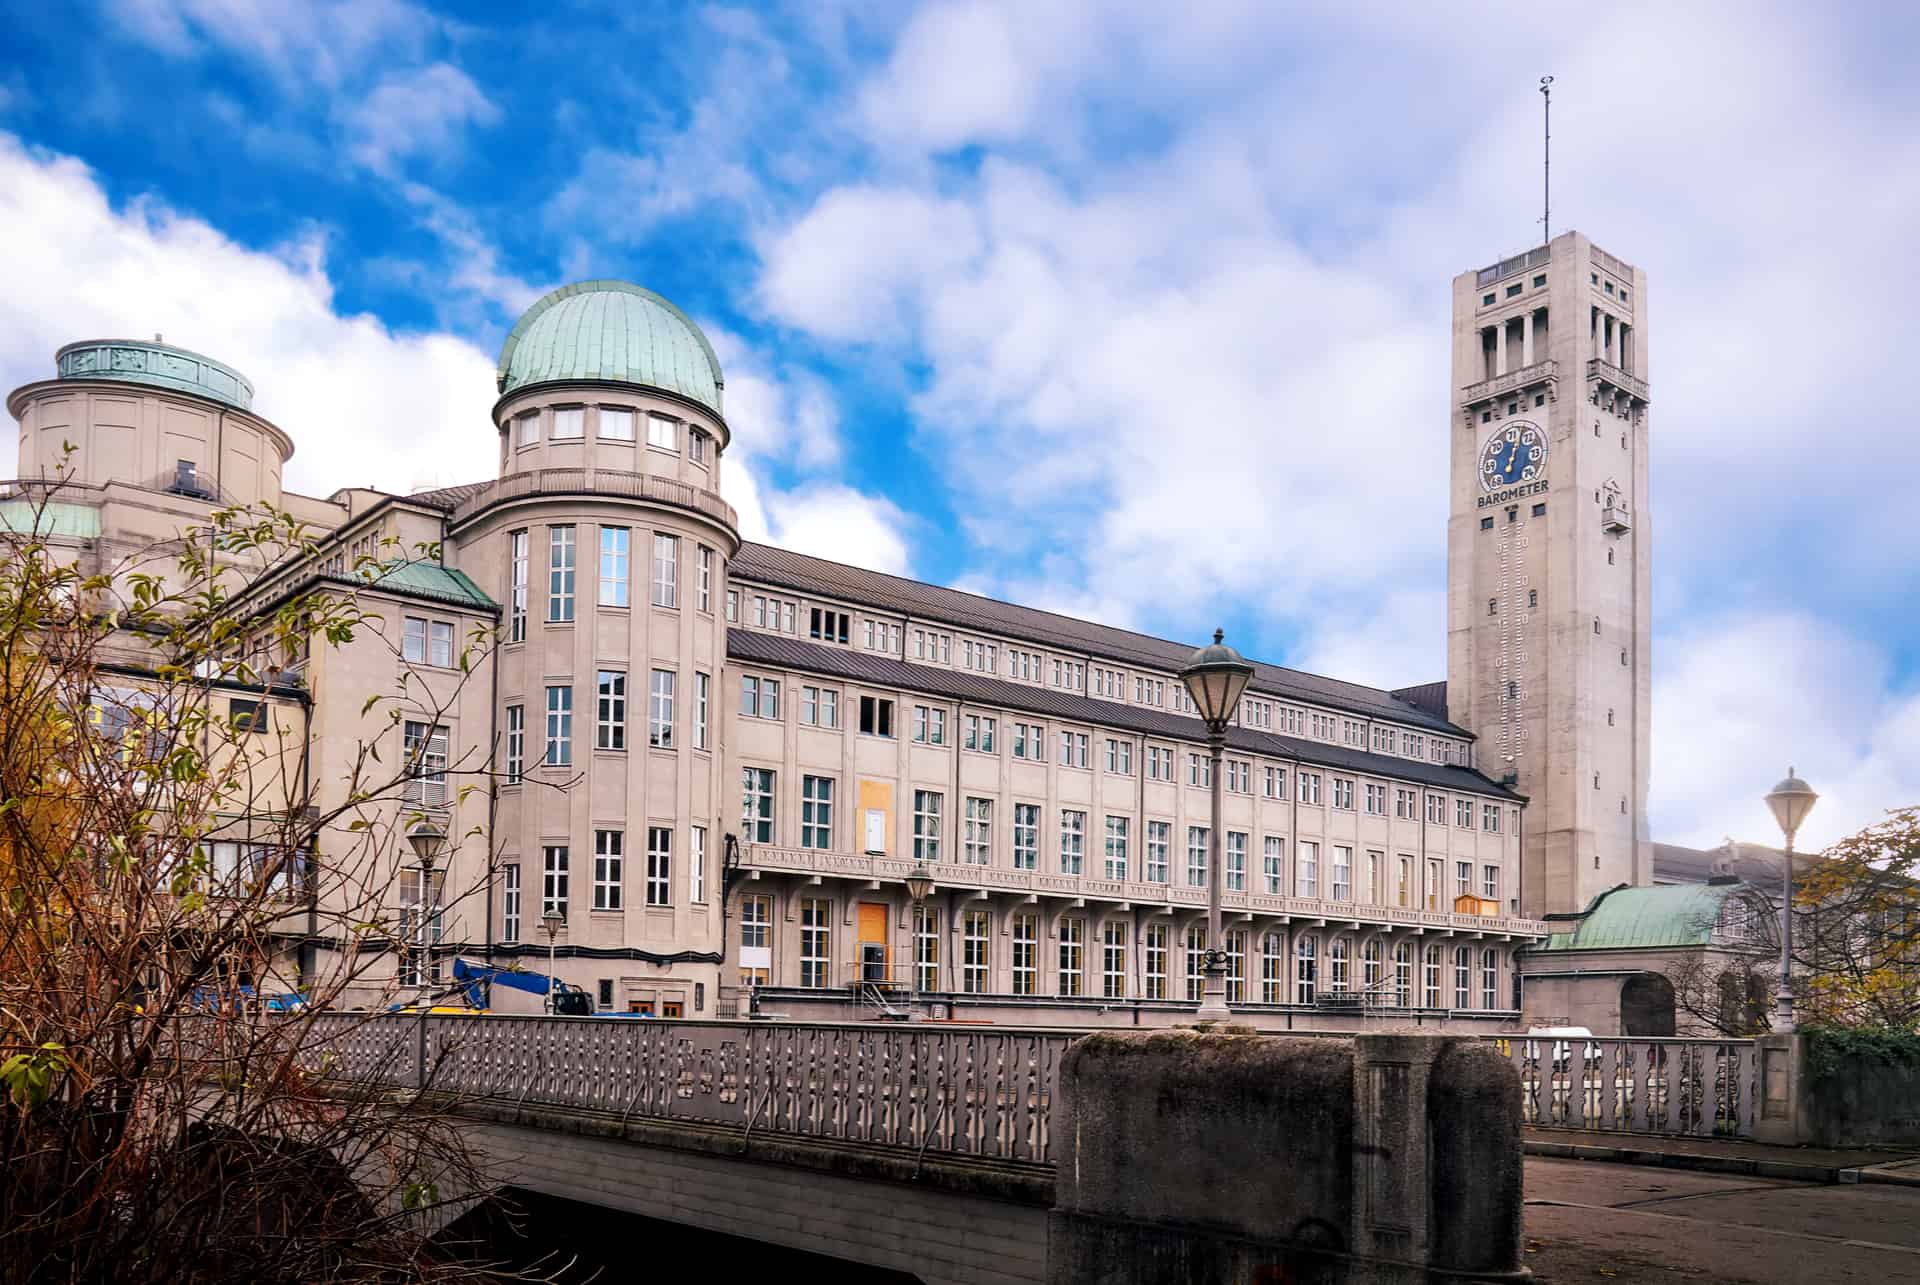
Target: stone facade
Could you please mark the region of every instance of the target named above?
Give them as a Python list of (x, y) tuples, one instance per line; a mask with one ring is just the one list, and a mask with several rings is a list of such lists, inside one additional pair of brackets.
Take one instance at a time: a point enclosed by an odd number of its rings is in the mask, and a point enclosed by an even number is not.
[[(408, 497), (348, 489), (317, 499), (280, 488), (292, 440), (233, 399), (252, 386), (217, 363), (164, 360), (167, 382), (78, 370), (15, 391), (8, 404), (21, 426), (21, 495), (65, 469), (77, 559), (162, 543), (221, 501), (276, 504), (318, 531), (317, 551), (250, 598), (384, 568), (362, 592), (379, 622), (347, 647), (316, 646), (275, 675), (316, 806), (336, 799), (358, 744), (374, 741), (397, 763), (419, 737), (445, 747), (406, 802), (445, 821), (447, 887), (473, 890), (443, 909), (438, 953), (554, 970), (605, 1008), (698, 1019), (759, 1008), (804, 1017), (936, 1016), (1000, 1022), (1163, 1025), (1189, 1019), (1198, 997), (1208, 812), (1203, 731), (1177, 680), (1187, 646), (743, 542), (719, 481), (731, 434), (721, 408), (722, 374), (703, 336), (667, 302), (623, 283), (585, 283), (534, 306), (508, 342), (491, 429), (500, 441), (497, 478)], [(1224, 900), (1235, 1004), (1268, 1028), (1347, 1026), (1377, 1018), (1435, 1027), (1505, 1027), (1517, 1018), (1514, 947), (1540, 937), (1527, 800), (1477, 769), (1483, 753), (1468, 729), (1395, 694), (1261, 664), (1228, 742)], [(403, 887), (413, 857), (323, 833), (319, 859), (362, 862), (366, 881)], [(364, 711), (376, 693), (433, 725)], [(325, 967), (328, 944), (311, 942), (298, 967)], [(923, 903), (907, 893), (916, 866), (933, 880)], [(229, 380), (195, 392), (188, 376)]]
[(1478, 765), (1529, 798), (1520, 908), (1527, 914), (1578, 911), (1608, 887), (1651, 882), (1651, 849), (1646, 820), (1650, 735), (1650, 540), (1648, 503), (1648, 306), (1645, 273), (1603, 251), (1578, 232), (1566, 232), (1542, 247), (1453, 279), (1453, 377), (1449, 400), (1452, 466), (1449, 542), (1448, 707), (1454, 721), (1480, 735)]

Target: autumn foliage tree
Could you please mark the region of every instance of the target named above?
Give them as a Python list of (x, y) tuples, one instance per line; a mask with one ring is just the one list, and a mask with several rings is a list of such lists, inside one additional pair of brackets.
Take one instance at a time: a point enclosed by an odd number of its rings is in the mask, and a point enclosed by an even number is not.
[[(286, 579), (317, 552), (311, 535), (286, 515), (258, 508), (219, 511), (174, 541), (95, 567), (43, 535), (37, 515), (0, 538), (0, 1281), (233, 1282), (387, 1281), (467, 1276), (476, 1269), (445, 1261), (428, 1242), (440, 1208), (482, 1189), (482, 1175), (444, 1105), (363, 1089), (327, 1074), (347, 1015), (327, 1014), (353, 986), (399, 999), (390, 956), (408, 928), (395, 920), (390, 875), (412, 814), (405, 789), (419, 768), (379, 749), (400, 710), (424, 699), (404, 686), (367, 702), (368, 733), (328, 792), (316, 793), (302, 770), (301, 732), (239, 725), (214, 689), (261, 692), (260, 719), (279, 678), (268, 667), (382, 633), (385, 623), (355, 587)], [(303, 1012), (266, 1013), (258, 997), (298, 986), (309, 1005)], [(333, 943), (327, 970), (303, 965), (316, 938)], [(377, 555), (348, 576), (370, 586), (380, 575)], [(258, 590), (276, 577), (290, 587), (265, 597)], [(484, 764), (461, 789), (485, 788)], [(488, 645), (474, 638), (462, 669)], [(472, 890), (447, 889), (451, 906)]]

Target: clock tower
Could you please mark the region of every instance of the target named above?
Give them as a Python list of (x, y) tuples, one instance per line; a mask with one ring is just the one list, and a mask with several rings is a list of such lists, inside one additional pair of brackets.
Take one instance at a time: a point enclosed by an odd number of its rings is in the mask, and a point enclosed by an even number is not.
[(1475, 765), (1526, 794), (1519, 910), (1529, 915), (1577, 910), (1615, 884), (1651, 882), (1651, 850), (1645, 813), (1650, 735), (1647, 314), (1645, 274), (1570, 231), (1537, 248), (1454, 278), (1452, 295), (1451, 504), (1448, 545), (1448, 702), (1450, 719), (1476, 733)]

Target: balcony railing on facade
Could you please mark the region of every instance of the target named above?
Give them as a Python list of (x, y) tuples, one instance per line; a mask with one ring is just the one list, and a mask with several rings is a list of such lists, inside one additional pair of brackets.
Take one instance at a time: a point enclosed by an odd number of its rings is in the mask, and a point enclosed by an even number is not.
[(1476, 286), (1481, 288), (1499, 281), (1506, 277), (1528, 269), (1547, 265), (1551, 259), (1551, 247), (1544, 245), (1504, 260), (1476, 272)]
[[(1224, 890), (1221, 904), (1227, 914), (1326, 925), (1342, 924), (1515, 938), (1543, 938), (1550, 931), (1544, 922), (1511, 915), (1474, 914), (1247, 891)], [(938, 890), (1010, 895), (1035, 899), (1042, 896), (1107, 903), (1117, 908), (1163, 909), (1169, 912), (1205, 912), (1208, 889), (1184, 884), (1139, 881), (941, 862), (930, 865)], [(742, 870), (903, 883), (916, 863), (905, 857), (743, 844), (739, 861)]]
[(1649, 388), (1645, 381), (1600, 358), (1593, 358), (1588, 361), (1587, 375), (1590, 381), (1596, 381), (1600, 392), (1616, 389), (1626, 392), (1635, 399), (1637, 405), (1643, 405), (1650, 401)]
[(737, 529), (735, 509), (710, 491), (674, 479), (609, 469), (569, 468), (548, 468), (507, 475), (455, 503), (448, 517), (451, 524), (458, 525), (483, 510), (504, 501), (552, 495), (588, 495), (660, 503), (693, 511)]
[(1557, 363), (1551, 359), (1545, 359), (1466, 386), (1461, 390), (1461, 407), (1471, 409), (1495, 400), (1504, 395), (1545, 384), (1550, 388), (1557, 386), (1558, 376)]

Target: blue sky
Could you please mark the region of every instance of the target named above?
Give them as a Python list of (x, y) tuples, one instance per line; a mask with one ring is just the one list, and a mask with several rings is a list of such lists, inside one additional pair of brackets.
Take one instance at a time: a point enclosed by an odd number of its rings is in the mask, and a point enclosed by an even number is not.
[(1758, 795), (1791, 760), (1825, 793), (1816, 839), (1920, 799), (1920, 546), (1909, 512), (1920, 448), (1907, 388), (1920, 279), (1920, 96), (1909, 67), (1920, 25), (1912, 6), (1419, 5), (1094, 3), (430, 6), (399, 0), (103, 0), (90, 7), (11, 4), (0, 68), (0, 235), (12, 261), (0, 299), (0, 374), (10, 387), (47, 374), (59, 343), (101, 333), (156, 333), (238, 364), (300, 446), (288, 480), (311, 493), (353, 482), (402, 489), (487, 475), (491, 361), (518, 311), (552, 285), (587, 276), (624, 276), (662, 292), (703, 322), (723, 354), (737, 448), (730, 492), (752, 536), (1184, 638), (1220, 623), (1252, 655), (1388, 686), (1442, 676), (1448, 279), (1538, 240), (1539, 74), (1555, 74), (1555, 218), (1649, 272), (1656, 587), (1654, 833), (1682, 842), (1772, 838)]

